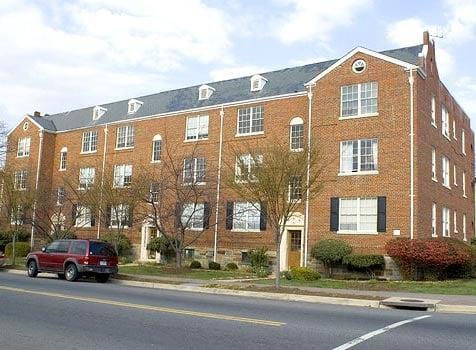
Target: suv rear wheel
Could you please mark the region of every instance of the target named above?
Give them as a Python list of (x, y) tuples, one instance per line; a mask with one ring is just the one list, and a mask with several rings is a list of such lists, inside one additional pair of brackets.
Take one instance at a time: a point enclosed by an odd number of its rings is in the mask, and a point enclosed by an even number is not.
[(96, 274), (95, 276), (95, 280), (100, 283), (106, 283), (108, 280), (110, 276), (108, 275), (110, 274)]
[(74, 263), (69, 263), (65, 268), (65, 279), (68, 281), (72, 282), (77, 280), (79, 276), (77, 267), (76, 266)]
[(36, 261), (32, 259), (28, 263), (28, 272), (27, 272), (29, 277), (36, 277), (38, 273), (38, 269)]

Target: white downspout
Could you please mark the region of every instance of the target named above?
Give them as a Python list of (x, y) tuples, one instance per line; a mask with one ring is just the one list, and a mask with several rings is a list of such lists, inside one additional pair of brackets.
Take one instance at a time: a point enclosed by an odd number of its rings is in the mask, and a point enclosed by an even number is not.
[[(103, 197), (102, 190), (104, 182), (104, 175), (106, 158), (107, 142), (108, 129), (108, 125), (106, 123), (104, 130), (104, 136), (103, 157), (102, 163), (101, 182), (100, 204), (102, 207), (102, 195)], [(98, 240), (100, 238), (101, 220), (101, 216), (100, 214), (101, 208), (99, 208), (97, 230), (97, 236)]]
[[(39, 179), (41, 160), (42, 151), (43, 143), (44, 131), (40, 129), (39, 134), (40, 141), (39, 145), (38, 156), (36, 174), (35, 189), (35, 193), (38, 193)], [(31, 232), (30, 245), (33, 249), (34, 243), (34, 234), (35, 228), (34, 224), (36, 217), (36, 210), (37, 200), (36, 197), (33, 205), (32, 222)]]
[(301, 255), (301, 266), (307, 267), (308, 240), (309, 216), (309, 199), (310, 191), (309, 187), (310, 179), (310, 163), (311, 141), (311, 136), (312, 114), (312, 96), (313, 98), (312, 87), (316, 85), (308, 85), (309, 90), (307, 95), (308, 97), (308, 122), (307, 149), (307, 163), (306, 186), (306, 192), (305, 215), (304, 240), (304, 243), (301, 243), (301, 252), (303, 252)]
[(413, 69), (410, 69), (409, 83), (410, 85), (410, 238), (413, 239), (414, 237), (414, 84)]
[(218, 230), (219, 208), (220, 192), (221, 176), (222, 158), (223, 136), (224, 112), (224, 108), (222, 105), (220, 112), (220, 132), (219, 145), (218, 168), (217, 180), (216, 201), (215, 209), (214, 240), (214, 248), (213, 261), (216, 262), (217, 258), (217, 246)]

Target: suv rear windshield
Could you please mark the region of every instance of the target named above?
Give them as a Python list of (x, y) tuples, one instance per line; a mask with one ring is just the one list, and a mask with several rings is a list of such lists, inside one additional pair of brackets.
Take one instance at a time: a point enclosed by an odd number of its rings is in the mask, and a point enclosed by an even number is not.
[(115, 250), (114, 249), (110, 244), (101, 242), (95, 242), (91, 241), (90, 244), (89, 248), (90, 252), (90, 255), (105, 256), (112, 257), (116, 256)]

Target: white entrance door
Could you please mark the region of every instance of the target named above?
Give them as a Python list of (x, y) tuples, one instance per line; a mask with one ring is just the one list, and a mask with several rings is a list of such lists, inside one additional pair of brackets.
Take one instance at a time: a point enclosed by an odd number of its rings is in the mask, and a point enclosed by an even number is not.
[(147, 247), (151, 240), (153, 238), (158, 236), (156, 227), (146, 226), (144, 225), (141, 230), (141, 240), (140, 261), (153, 261), (160, 262), (160, 254), (153, 251), (148, 251)]

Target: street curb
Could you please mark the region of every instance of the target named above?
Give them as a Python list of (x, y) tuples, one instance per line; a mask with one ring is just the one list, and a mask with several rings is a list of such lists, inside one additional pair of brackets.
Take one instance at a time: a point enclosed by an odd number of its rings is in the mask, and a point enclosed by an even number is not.
[[(127, 286), (157, 289), (181, 291), (197, 293), (234, 296), (249, 297), (262, 299), (301, 302), (363, 307), (388, 309), (390, 308), (380, 304), (380, 300), (354, 299), (334, 297), (317, 296), (279, 293), (249, 291), (215, 288), (208, 288), (196, 286), (184, 285), (176, 285), (170, 284), (113, 279), (111, 282), (115, 284)], [(434, 312), (445, 313), (453, 313), (476, 314), (476, 306), (467, 305), (436, 304)], [(4, 269), (4, 272), (20, 275), (26, 275), (26, 270)], [(50, 277), (56, 277), (56, 274), (44, 273)]]

